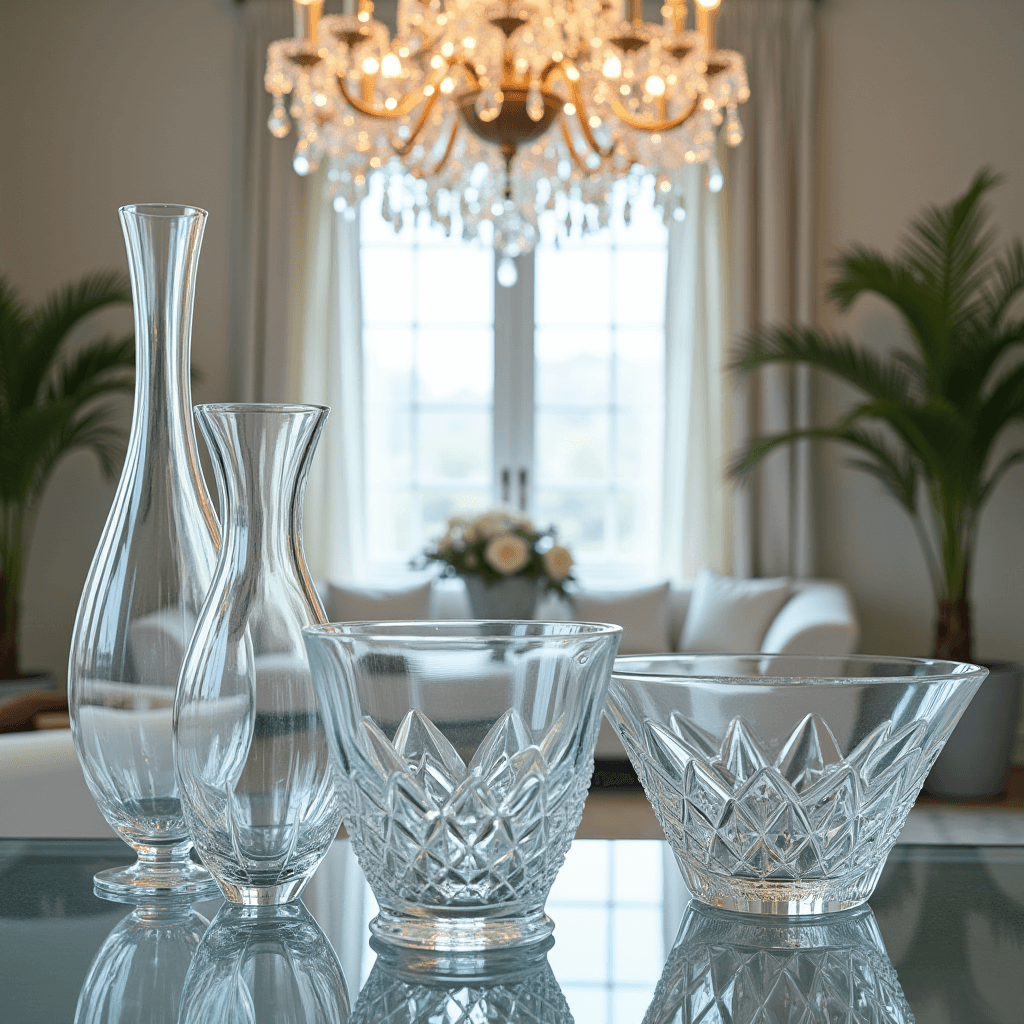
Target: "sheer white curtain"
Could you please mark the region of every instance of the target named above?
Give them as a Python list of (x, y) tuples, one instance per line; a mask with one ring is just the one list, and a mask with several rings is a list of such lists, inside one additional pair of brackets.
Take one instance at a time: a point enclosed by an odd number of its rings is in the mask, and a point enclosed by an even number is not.
[(291, 334), (290, 394), (293, 399), (332, 407), (307, 484), (304, 524), (304, 543), (308, 566), (314, 579), (338, 581), (362, 578), (364, 571), (364, 440), (361, 289), (358, 216), (350, 218), (334, 210), (324, 188), (324, 174), (322, 170), (311, 181), (305, 214), (304, 249), (300, 257), (305, 270), (301, 280), (292, 281), (296, 297)]
[[(741, 111), (747, 138), (728, 158), (728, 227), (729, 319), (734, 338), (765, 322), (812, 323), (814, 314), (815, 119), (817, 96), (817, 6), (814, 0), (731, 0), (722, 6), (719, 35), (721, 45), (745, 54), (752, 95)], [(764, 461), (748, 485), (736, 489), (734, 507), (734, 568), (742, 575), (812, 575), (814, 546), (809, 448), (806, 443), (778, 451)], [(809, 425), (811, 416), (811, 377), (807, 370), (769, 368), (749, 377), (739, 390), (733, 390), (733, 439), (736, 449), (751, 436)]]
[(282, 141), (272, 137), (266, 126), (272, 103), (264, 88), (267, 46), (273, 41), (292, 34), (291, 4), (280, 0), (248, 0), (243, 9), (244, 89), (241, 213), (241, 257), (237, 264), (230, 373), (231, 397), (238, 401), (281, 401), (287, 388), (291, 279), (296, 270), (294, 234), (307, 189), (304, 182), (295, 175), (291, 166), (293, 139)]
[(726, 188), (716, 197), (702, 188), (695, 169), (687, 194), (688, 219), (671, 227), (666, 318), (666, 421), (662, 521), (662, 572), (673, 578), (691, 578), (704, 566), (745, 575), (811, 575), (813, 568), (810, 461), (806, 444), (773, 454), (744, 487), (733, 487), (723, 475), (732, 453), (754, 434), (780, 431), (811, 422), (810, 379), (806, 372), (774, 369), (751, 376), (738, 388), (724, 371), (734, 339), (757, 324), (777, 321), (810, 323), (813, 316), (814, 121), (816, 96), (817, 29), (814, 0), (731, 0), (721, 8), (720, 45), (740, 51), (746, 57), (752, 97), (740, 110), (746, 130), (745, 142), (725, 158)]
[(727, 574), (730, 568), (730, 491), (724, 475), (729, 450), (729, 418), (728, 383), (723, 372), (728, 336), (726, 292), (727, 277), (723, 194), (710, 194), (703, 186), (699, 169), (692, 168), (685, 197), (687, 220), (670, 225), (666, 316), (664, 461), (662, 499), (662, 572), (672, 579), (691, 579), (705, 566)]
[(244, 10), (245, 105), (242, 206), (243, 248), (231, 372), (233, 398), (244, 401), (295, 401), (329, 405), (332, 409), (314, 460), (306, 492), (304, 544), (309, 569), (315, 580), (358, 578), (362, 571), (363, 531), (363, 441), (361, 317), (358, 222), (334, 211), (325, 193), (323, 171), (305, 180), (291, 169), (295, 135), (278, 141), (266, 129), (272, 102), (263, 85), (267, 47), (272, 41), (292, 34), (292, 7), (288, 0), (247, 0)]

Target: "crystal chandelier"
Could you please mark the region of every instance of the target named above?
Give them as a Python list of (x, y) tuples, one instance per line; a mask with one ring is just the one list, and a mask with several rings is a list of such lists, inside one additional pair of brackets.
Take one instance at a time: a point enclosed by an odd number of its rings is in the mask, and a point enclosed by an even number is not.
[(704, 164), (706, 186), (719, 191), (723, 180), (715, 156), (719, 134), (730, 147), (743, 140), (737, 107), (750, 97), (742, 55), (715, 47), (715, 24), (721, 0), (696, 0), (695, 28), (687, 29), (687, 0), (666, 0), (661, 26), (641, 20), (641, 0), (629, 0), (628, 19), (616, 0), (398, 0), (397, 36), (373, 17), (373, 2), (360, 0), (357, 14), (322, 16), (323, 0), (294, 0), (295, 36), (270, 45), (264, 84), (275, 100), (268, 127), (277, 138), (287, 136), (294, 121), (298, 136), (293, 168), (304, 176), (328, 159), (327, 177), (337, 210), (352, 211), (367, 194), (372, 175), (384, 175), (382, 215), (398, 229), (425, 212), (448, 233), (455, 227), (466, 238), (482, 237), (507, 258), (532, 249), (538, 238), (538, 215), (550, 210), (562, 234), (584, 234), (608, 225), (617, 181), (625, 184), (624, 217), (645, 176), (653, 176), (655, 201), (667, 222), (682, 217), (687, 165)]

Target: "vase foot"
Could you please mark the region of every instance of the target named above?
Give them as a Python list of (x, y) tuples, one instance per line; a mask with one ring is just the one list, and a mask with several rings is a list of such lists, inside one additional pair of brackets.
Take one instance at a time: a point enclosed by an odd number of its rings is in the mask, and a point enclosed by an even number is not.
[(221, 888), (226, 899), (235, 904), (248, 907), (264, 907), (281, 905), (297, 900), (309, 880), (308, 876), (293, 878), (277, 885), (258, 886), (236, 885), (225, 881), (221, 883)]
[(531, 946), (548, 939), (555, 925), (542, 909), (519, 917), (489, 917), (447, 913), (428, 916), (403, 915), (383, 908), (370, 923), (370, 930), (374, 937), (381, 942), (404, 947), (452, 952), (471, 952)]
[(132, 865), (104, 870), (94, 875), (94, 894), (109, 901), (136, 904), (154, 900), (186, 900), (198, 902), (219, 897), (220, 891), (216, 881), (207, 869), (188, 858), (186, 845), (184, 857), (165, 857), (141, 851), (139, 859)]

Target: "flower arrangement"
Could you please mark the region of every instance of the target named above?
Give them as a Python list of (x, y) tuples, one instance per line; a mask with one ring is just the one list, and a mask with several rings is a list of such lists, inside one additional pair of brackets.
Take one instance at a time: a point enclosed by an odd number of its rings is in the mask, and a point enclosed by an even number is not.
[(568, 549), (557, 543), (557, 531), (553, 526), (539, 531), (527, 516), (500, 509), (486, 512), (472, 519), (457, 517), (449, 519), (446, 534), (423, 553), (421, 565), (436, 561), (442, 565), (442, 576), (477, 574), (487, 585), (515, 576), (541, 580), (545, 588), (564, 595), (566, 583), (572, 581), (573, 558)]

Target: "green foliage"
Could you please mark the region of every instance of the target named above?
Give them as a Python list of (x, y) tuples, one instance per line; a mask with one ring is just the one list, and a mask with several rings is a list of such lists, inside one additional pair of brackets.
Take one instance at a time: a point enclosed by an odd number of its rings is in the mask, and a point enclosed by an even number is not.
[[(111, 304), (131, 302), (130, 286), (125, 275), (111, 272), (90, 275), (53, 293), (38, 308), (30, 309), (7, 279), (0, 277), (0, 588), (5, 598), (0, 607), (9, 618), (0, 622), (0, 636), (14, 628), (30, 522), (51, 474), (61, 457), (79, 447), (94, 451), (107, 478), (115, 475), (126, 441), (114, 406), (104, 398), (133, 389), (134, 337), (103, 337), (65, 358), (62, 353), (72, 329), (88, 315)], [(11, 666), (0, 666), (0, 677), (11, 671)]]
[(861, 399), (847, 414), (828, 426), (755, 439), (731, 466), (731, 473), (742, 478), (771, 450), (802, 438), (837, 441), (857, 449), (852, 465), (874, 475), (911, 516), (927, 562), (937, 601), (966, 601), (980, 509), (1009, 468), (1024, 460), (1024, 448), (1017, 449), (993, 465), (992, 450), (1009, 424), (1024, 420), (1024, 364), (1007, 357), (1024, 343), (1024, 319), (1012, 315), (1015, 300), (1024, 292), (1024, 247), (1018, 239), (998, 252), (983, 199), (999, 178), (985, 169), (976, 176), (965, 194), (946, 206), (929, 207), (913, 220), (894, 257), (854, 245), (840, 256), (829, 296), (845, 310), (866, 292), (885, 298), (901, 315), (915, 344), (912, 352), (896, 351), (883, 358), (854, 346), (849, 339), (798, 327), (768, 326), (742, 339), (733, 361), (733, 370), (748, 372), (771, 363), (812, 366), (846, 382), (860, 393)]

